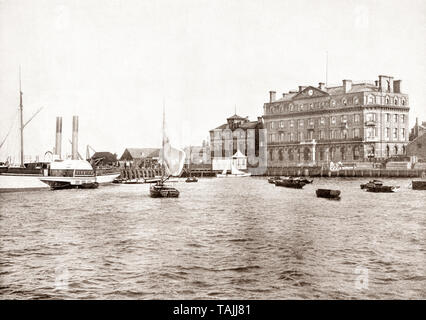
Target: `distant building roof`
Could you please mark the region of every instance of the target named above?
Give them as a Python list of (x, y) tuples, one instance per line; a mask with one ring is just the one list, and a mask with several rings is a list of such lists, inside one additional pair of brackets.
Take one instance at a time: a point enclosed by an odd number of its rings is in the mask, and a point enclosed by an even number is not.
[(238, 114), (234, 114), (234, 115), (226, 119), (229, 120), (248, 120), (248, 117), (244, 117), (246, 118), (236, 115)]
[(126, 148), (122, 155), (120, 159), (121, 161), (126, 160), (130, 160), (146, 158), (150, 158), (159, 157), (160, 148)]

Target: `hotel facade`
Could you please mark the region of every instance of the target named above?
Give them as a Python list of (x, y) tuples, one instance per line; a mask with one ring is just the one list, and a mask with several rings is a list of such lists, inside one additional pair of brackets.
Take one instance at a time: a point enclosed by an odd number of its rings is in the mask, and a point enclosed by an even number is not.
[(264, 104), (264, 123), (267, 130), (268, 160), (268, 167), (280, 166), (328, 164), (332, 161), (345, 163), (352, 162), (383, 160), (392, 156), (405, 154), (409, 135), (409, 102), (408, 95), (401, 92), (401, 80), (394, 80), (392, 76), (381, 76), (373, 83), (354, 83), (350, 80), (342, 80), (342, 86), (326, 87), (324, 83), (319, 83), (318, 87), (314, 86), (299, 86), (299, 90), (283, 94), (280, 98), (276, 100), (276, 92), (270, 91), (270, 101)]

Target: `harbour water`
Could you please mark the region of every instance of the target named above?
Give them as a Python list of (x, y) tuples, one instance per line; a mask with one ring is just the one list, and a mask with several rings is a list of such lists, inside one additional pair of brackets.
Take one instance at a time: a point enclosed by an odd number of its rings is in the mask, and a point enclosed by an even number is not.
[[(174, 185), (181, 191), (180, 198), (153, 199), (149, 197), (149, 185), (111, 185), (92, 190), (38, 191), (0, 194), (0, 298), (7, 299), (226, 299), (352, 299), (356, 298), (379, 299), (426, 298), (426, 192), (410, 190), (410, 179), (383, 179), (388, 184), (400, 185), (400, 191), (392, 194), (367, 193), (358, 186), (368, 179), (351, 178), (317, 179), (302, 190), (282, 188), (267, 183), (266, 178), (253, 178), (227, 179), (205, 178), (190, 184), (179, 182)], [(342, 199), (338, 201), (315, 198), (315, 188), (336, 188), (342, 190)]]

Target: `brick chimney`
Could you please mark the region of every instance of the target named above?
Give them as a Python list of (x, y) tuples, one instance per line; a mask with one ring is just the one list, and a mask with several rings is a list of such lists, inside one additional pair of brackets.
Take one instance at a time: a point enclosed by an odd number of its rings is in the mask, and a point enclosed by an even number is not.
[(274, 91), (269, 91), (270, 97), (270, 103), (275, 101), (276, 99), (276, 92)]
[(343, 87), (344, 93), (348, 93), (352, 88), (352, 80), (343, 80)]

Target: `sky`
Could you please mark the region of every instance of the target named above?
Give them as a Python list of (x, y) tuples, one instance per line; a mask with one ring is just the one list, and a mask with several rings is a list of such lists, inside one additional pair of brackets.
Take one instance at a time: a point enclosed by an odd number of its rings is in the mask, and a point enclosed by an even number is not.
[[(171, 140), (176, 146), (199, 145), (208, 138), (208, 131), (224, 123), (235, 112), (254, 120), (263, 113), (263, 104), (269, 100), (268, 90), (276, 90), (278, 96), (301, 85), (315, 85), (326, 80), (326, 51), (328, 55), (328, 84), (340, 84), (342, 79), (375, 81), (380, 73), (402, 80), (402, 90), (410, 96), (410, 125), (414, 124), (416, 117), (426, 121), (426, 98), (424, 86), (426, 82), (426, 1), (360, 0), (287, 1), (283, 0), (214, 0), (147, 1), (141, 0), (87, 0), (81, 1), (37, 0), (0, 0), (0, 144), (14, 122), (19, 103), (19, 66), (24, 96), (24, 120), (28, 120), (37, 109), (44, 108), (25, 128), (25, 155), (43, 155), (55, 145), (55, 117), (63, 116), (63, 135), (62, 148), (65, 153), (71, 153), (72, 115), (79, 115), (79, 152), (83, 155), (88, 144), (97, 151), (110, 151), (120, 156), (126, 147), (159, 147), (161, 143), (162, 109), (165, 104), (167, 126)], [(0, 150), (0, 161), (19, 149), (16, 126)]]

